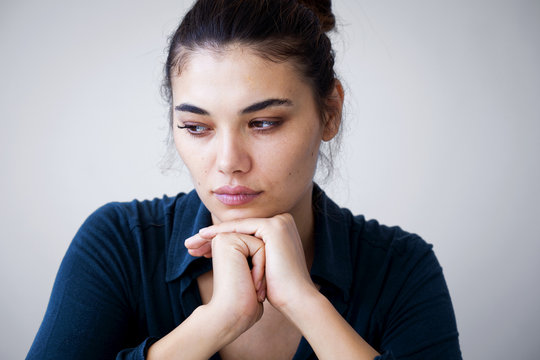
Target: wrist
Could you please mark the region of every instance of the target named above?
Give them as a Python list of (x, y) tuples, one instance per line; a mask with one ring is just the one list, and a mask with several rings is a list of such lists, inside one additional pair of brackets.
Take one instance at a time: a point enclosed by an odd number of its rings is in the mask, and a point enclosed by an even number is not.
[(150, 347), (148, 351), (148, 359), (196, 359), (209, 358), (226, 345), (234, 340), (230, 326), (215, 309), (207, 305), (202, 305), (195, 309), (192, 314), (171, 332)]
[(325, 296), (319, 292), (319, 290), (314, 286), (308, 286), (303, 290), (296, 293), (298, 295), (285, 302), (277, 309), (298, 327), (298, 322), (300, 322), (302, 317), (306, 316), (310, 316), (311, 312), (328, 302)]
[(240, 330), (236, 321), (222, 309), (217, 306), (214, 306), (211, 302), (209, 303), (198, 307), (194, 312), (199, 312), (209, 326), (208, 330), (215, 341), (214, 347), (215, 347), (217, 351), (236, 339), (243, 331)]
[(206, 312), (208, 317), (212, 323), (217, 336), (222, 340), (219, 346), (223, 347), (233, 341), (239, 336), (251, 327), (262, 317), (263, 311), (263, 307), (262, 303), (257, 302), (240, 306), (238, 305), (239, 301), (233, 306), (228, 306), (223, 302), (218, 303), (211, 301), (207, 304), (200, 307), (201, 311)]

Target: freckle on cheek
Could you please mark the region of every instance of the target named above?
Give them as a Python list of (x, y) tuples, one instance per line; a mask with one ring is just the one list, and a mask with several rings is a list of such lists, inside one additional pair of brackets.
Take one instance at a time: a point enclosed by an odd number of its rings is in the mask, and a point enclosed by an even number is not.
[(290, 173), (287, 175), (291, 176), (292, 174), (292, 172), (288, 172)]

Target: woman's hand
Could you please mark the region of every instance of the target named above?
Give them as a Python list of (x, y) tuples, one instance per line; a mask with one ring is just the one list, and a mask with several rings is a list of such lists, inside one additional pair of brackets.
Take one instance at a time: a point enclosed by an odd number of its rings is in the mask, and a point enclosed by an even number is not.
[[(252, 236), (239, 233), (219, 233), (209, 241), (205, 248), (213, 250), (213, 290), (212, 297), (209, 303), (199, 307), (186, 319), (172, 331), (151, 346), (148, 351), (148, 359), (201, 359), (208, 358), (238, 337), (260, 319), (263, 313), (263, 302), (265, 297), (263, 280), (265, 263), (265, 247), (262, 241)], [(202, 256), (204, 248), (199, 247), (189, 251), (193, 256)], [(192, 238), (186, 239), (186, 246), (193, 248), (192, 244), (201, 242)], [(247, 258), (251, 259), (252, 267), (251, 271)], [(196, 239), (201, 239), (197, 234)]]
[(250, 218), (226, 222), (203, 229), (196, 235), (185, 242), (192, 255), (216, 258), (218, 241), (222, 234), (236, 233), (254, 237), (263, 240), (265, 245), (266, 262), (264, 275), (266, 280), (266, 295), (271, 304), (280, 311), (284, 312), (288, 306), (298, 303), (304, 295), (317, 291), (311, 280), (307, 267), (302, 243), (293, 218), (290, 214), (282, 214), (269, 218)]
[[(261, 318), (263, 311), (262, 303), (265, 298), (265, 289), (263, 281), (265, 262), (265, 247), (262, 241), (252, 236), (239, 233), (218, 233), (207, 243), (212, 247), (213, 261), (213, 290), (212, 297), (208, 305), (212, 312), (219, 315), (219, 319), (226, 322), (226, 326), (232, 334), (236, 334), (235, 338), (248, 329)], [(197, 249), (189, 251), (193, 256), (201, 256)], [(194, 242), (192, 237), (186, 240), (186, 246)], [(248, 258), (251, 259), (252, 268), (249, 267)]]

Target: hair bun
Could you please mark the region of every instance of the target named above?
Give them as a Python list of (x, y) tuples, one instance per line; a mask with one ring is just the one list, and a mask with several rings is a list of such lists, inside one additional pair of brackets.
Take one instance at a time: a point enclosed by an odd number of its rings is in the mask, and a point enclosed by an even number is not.
[(331, 5), (331, 0), (299, 0), (297, 1), (307, 7), (314, 12), (317, 16), (321, 25), (322, 31), (327, 32), (333, 30), (335, 26), (335, 18), (332, 12)]

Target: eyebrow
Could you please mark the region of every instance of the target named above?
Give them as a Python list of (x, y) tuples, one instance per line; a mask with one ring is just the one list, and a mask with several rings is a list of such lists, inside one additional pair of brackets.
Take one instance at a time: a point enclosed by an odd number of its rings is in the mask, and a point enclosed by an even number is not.
[(210, 115), (207, 111), (196, 106), (185, 103), (175, 106), (175, 110), (184, 112), (188, 112), (200, 115)]
[[(293, 104), (290, 99), (286, 99), (272, 98), (274, 99), (269, 99), (255, 103), (241, 110), (240, 114), (246, 114), (262, 110), (269, 107), (278, 106), (292, 106)], [(200, 115), (209, 115), (208, 111), (193, 105), (186, 103), (185, 103), (175, 106), (175, 110), (184, 112), (188, 112)]]
[(255, 112), (269, 107), (278, 106), (292, 106), (293, 104), (291, 100), (287, 99), (270, 99), (255, 103), (245, 108), (240, 113), (245, 114)]

